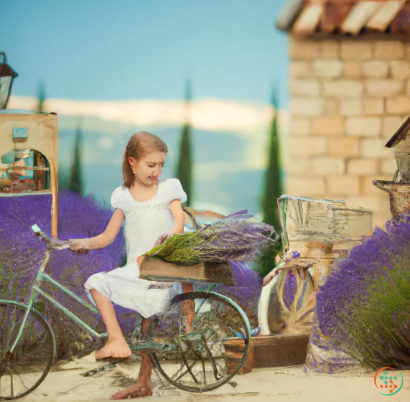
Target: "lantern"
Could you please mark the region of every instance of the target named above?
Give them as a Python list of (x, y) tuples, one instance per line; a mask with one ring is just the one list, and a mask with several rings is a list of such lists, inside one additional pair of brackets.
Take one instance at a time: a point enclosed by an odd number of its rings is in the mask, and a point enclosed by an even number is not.
[(3, 60), (0, 64), (0, 109), (5, 109), (7, 105), (12, 85), (13, 79), (19, 75), (7, 64), (6, 55), (4, 52), (0, 52), (0, 56), (3, 56)]

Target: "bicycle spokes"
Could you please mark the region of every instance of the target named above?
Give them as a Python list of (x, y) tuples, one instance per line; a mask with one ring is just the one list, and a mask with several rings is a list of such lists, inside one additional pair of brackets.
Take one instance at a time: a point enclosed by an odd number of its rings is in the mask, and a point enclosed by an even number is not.
[(53, 360), (55, 349), (54, 340), (49, 327), (40, 314), (33, 310), (29, 312), (26, 307), (18, 304), (1, 302), (0, 308), (0, 399), (13, 399), (26, 395), (38, 386), (48, 372)]

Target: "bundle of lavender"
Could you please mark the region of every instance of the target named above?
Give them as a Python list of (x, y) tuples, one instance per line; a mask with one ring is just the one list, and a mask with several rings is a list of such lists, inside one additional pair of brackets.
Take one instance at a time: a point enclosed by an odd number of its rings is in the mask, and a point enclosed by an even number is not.
[(273, 227), (269, 225), (259, 221), (253, 216), (246, 213), (248, 211), (241, 211), (226, 217), (206, 226), (195, 232), (177, 234), (165, 240), (163, 243), (143, 255), (145, 255), (175, 264), (188, 266), (206, 262), (214, 262), (219, 263), (227, 260), (244, 261), (254, 261), (265, 251), (270, 247), (275, 247), (278, 241), (278, 237)]

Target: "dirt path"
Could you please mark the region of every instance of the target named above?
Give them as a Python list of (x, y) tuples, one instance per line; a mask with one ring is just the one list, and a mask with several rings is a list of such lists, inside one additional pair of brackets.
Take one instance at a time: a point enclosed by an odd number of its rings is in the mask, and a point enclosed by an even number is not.
[[(296, 367), (261, 369), (255, 370), (250, 374), (234, 377), (232, 384), (227, 384), (214, 391), (204, 394), (192, 394), (173, 388), (164, 388), (158, 378), (154, 375), (153, 387), (154, 395), (149, 401), (185, 402), (216, 401), (248, 401), (275, 402), (279, 401), (296, 402), (370, 402), (378, 401), (403, 402), (410, 402), (410, 371), (402, 371), (404, 378), (404, 385), (400, 392), (389, 399), (379, 393), (374, 384), (373, 379), (374, 373), (370, 372), (361, 374), (327, 375), (311, 373), (305, 373), (302, 366)], [(40, 387), (33, 393), (18, 400), (22, 402), (66, 402), (89, 401), (97, 402), (109, 400), (110, 395), (133, 383), (139, 368), (139, 363), (120, 364), (115, 367), (87, 377), (80, 375), (102, 366), (95, 363), (93, 354), (81, 359), (54, 367)]]

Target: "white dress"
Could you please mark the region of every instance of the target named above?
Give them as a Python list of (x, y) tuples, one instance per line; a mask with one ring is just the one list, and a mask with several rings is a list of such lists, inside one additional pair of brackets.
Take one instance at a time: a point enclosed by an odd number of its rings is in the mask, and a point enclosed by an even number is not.
[(90, 276), (84, 285), (89, 298), (94, 301), (88, 289), (95, 289), (118, 305), (135, 310), (146, 318), (156, 314), (164, 313), (167, 309), (171, 298), (175, 292), (172, 288), (166, 289), (149, 289), (153, 282), (139, 278), (139, 269), (136, 259), (143, 254), (152, 249), (157, 239), (163, 234), (171, 230), (176, 224), (170, 208), (170, 202), (178, 198), (183, 203), (188, 199), (178, 179), (169, 179), (158, 183), (157, 194), (149, 200), (144, 202), (135, 201), (128, 188), (121, 186), (115, 189), (111, 197), (111, 206), (122, 210), (125, 216), (125, 225), (124, 229), (127, 253), (127, 263), (124, 267), (116, 268), (111, 271), (98, 273)]

